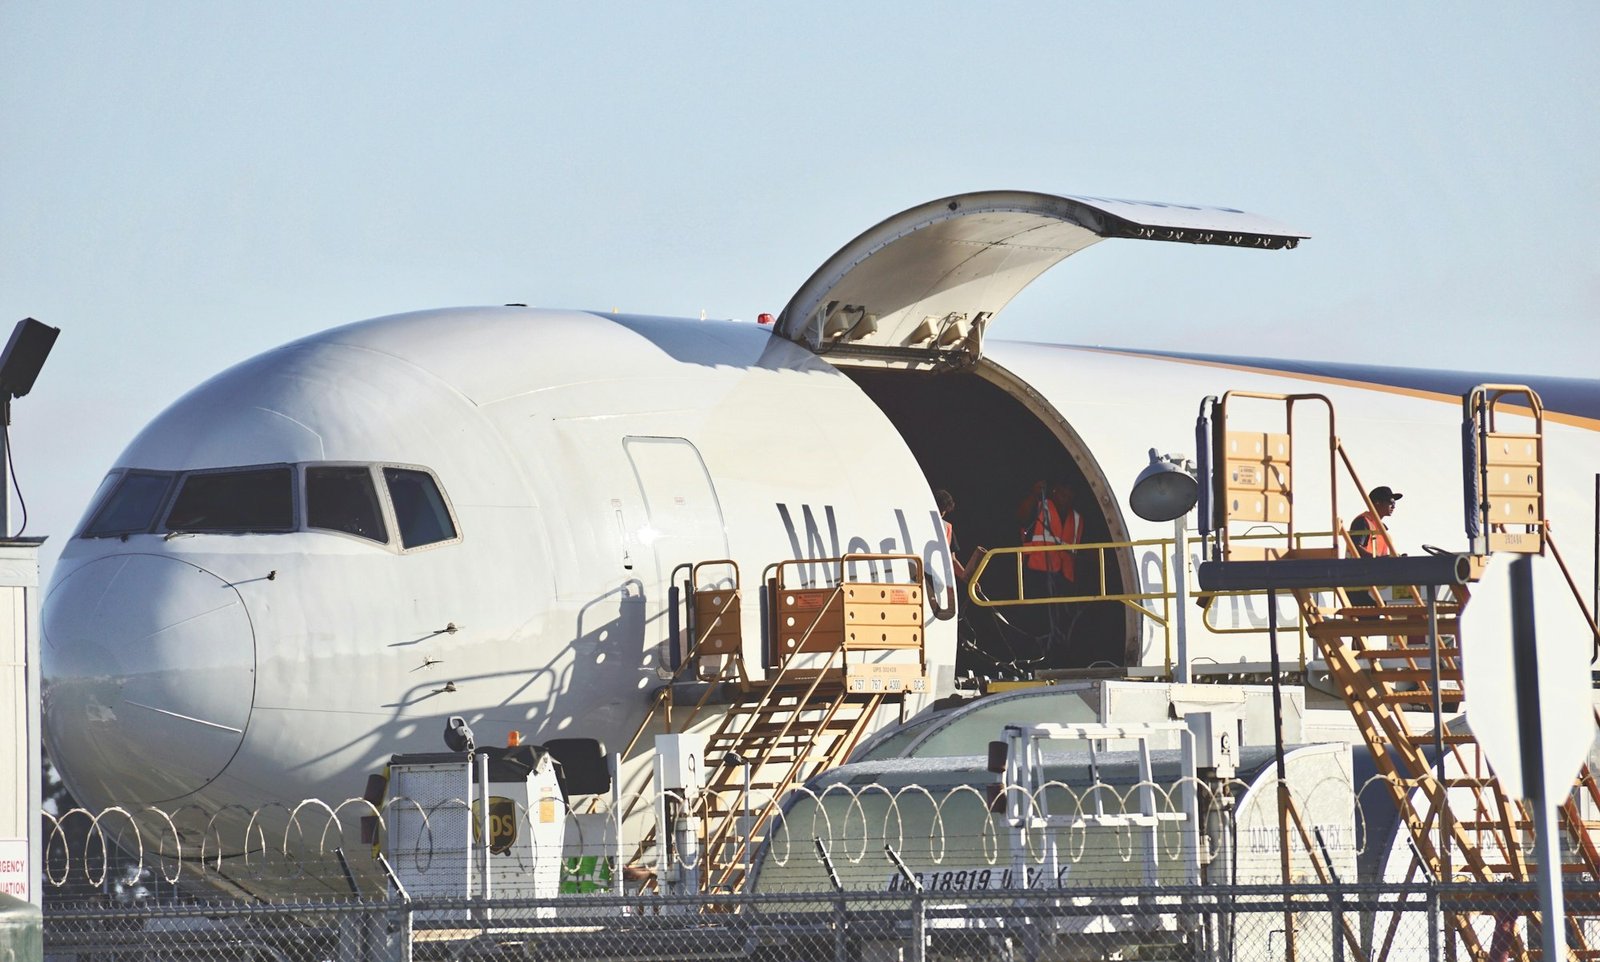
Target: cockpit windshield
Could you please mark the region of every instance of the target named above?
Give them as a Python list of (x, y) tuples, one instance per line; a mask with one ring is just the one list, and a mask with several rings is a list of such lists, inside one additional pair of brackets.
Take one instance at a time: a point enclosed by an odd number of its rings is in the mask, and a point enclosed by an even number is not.
[(458, 529), (447, 499), (434, 474), (427, 469), (389, 464), (312, 464), (263, 465), (184, 472), (118, 469), (106, 476), (79, 537), (88, 538), (123, 537), (147, 533), (275, 534), (306, 530), (351, 536), (403, 551), (458, 539)]
[(110, 537), (149, 531), (157, 512), (165, 503), (175, 475), (167, 472), (129, 471), (118, 480), (83, 532), (83, 537)]
[(187, 532), (281, 532), (295, 529), (293, 470), (287, 466), (241, 470), (197, 473), (186, 476), (166, 520), (168, 530)]
[(425, 471), (386, 467), (384, 473), (400, 530), (403, 544), (407, 549), (454, 539), (456, 534), (447, 506), (432, 476)]
[(370, 469), (366, 466), (307, 466), (305, 473), (305, 484), (307, 507), (307, 527), (342, 532), (386, 544), (389, 538)]

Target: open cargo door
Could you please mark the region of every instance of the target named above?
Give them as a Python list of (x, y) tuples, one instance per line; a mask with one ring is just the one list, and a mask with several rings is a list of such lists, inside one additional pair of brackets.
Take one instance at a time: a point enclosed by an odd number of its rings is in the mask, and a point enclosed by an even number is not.
[(789, 302), (775, 324), (775, 332), (814, 351), (929, 364), (970, 364), (981, 356), (982, 337), (996, 314), (1035, 278), (1066, 257), (1108, 237), (1271, 249), (1292, 248), (1306, 235), (1264, 218), (1233, 209), (993, 190), (933, 201), (897, 214), (858, 236), (818, 269)]

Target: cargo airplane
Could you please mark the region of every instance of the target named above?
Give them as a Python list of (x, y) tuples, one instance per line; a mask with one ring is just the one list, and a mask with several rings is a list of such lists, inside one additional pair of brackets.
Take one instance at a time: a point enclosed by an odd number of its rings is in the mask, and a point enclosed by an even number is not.
[[(148, 425), (116, 460), (62, 553), (43, 602), (47, 750), (81, 804), (251, 809), (268, 800), (353, 797), (393, 753), (438, 750), (446, 718), (461, 715), (487, 741), (515, 729), (526, 743), (585, 738), (616, 752), (633, 733), (673, 659), (667, 592), (677, 566), (716, 558), (736, 561), (748, 589), (769, 563), (873, 553), (921, 557), (935, 603), (953, 596), (952, 554), (933, 491), (952, 491), (960, 550), (1017, 543), (1017, 505), (1036, 480), (1073, 488), (1088, 542), (1120, 542), (1095, 573), (1109, 592), (1164, 588), (1158, 550), (1135, 543), (1172, 533), (1130, 513), (1126, 491), (1153, 448), (1193, 453), (1196, 406), (1223, 391), (1326, 394), (1338, 411), (1337, 432), (1368, 478), (1406, 494), (1391, 524), (1399, 550), (1417, 552), (1425, 541), (1461, 550), (1460, 392), (1508, 376), (1004, 342), (990, 336), (1005, 304), (1046, 269), (1107, 237), (1284, 251), (1308, 236), (1240, 210), (1017, 192), (982, 192), (940, 199), (894, 215), (851, 241), (811, 276), (772, 322), (717, 321), (507, 306), (432, 310), (368, 320), (303, 338), (229, 368), (187, 393)], [(1575, 584), (1591, 587), (1594, 480), (1600, 465), (1600, 381), (1532, 378), (1545, 400), (1548, 515), (1568, 539)], [(1093, 605), (1061, 643), (1027, 653), (1038, 667), (1163, 666), (1163, 637), (1133, 605)], [(905, 710), (932, 711), (964, 674), (1018, 661), (1014, 650), (931, 613), (926, 627), (928, 686)], [(1193, 632), (1196, 664), (1261, 662), (1260, 637)], [(746, 664), (760, 674), (761, 609), (743, 605)], [(1360, 491), (1340, 490), (1344, 522), (1360, 511)], [(796, 578), (826, 582), (833, 570), (800, 566)], [(730, 579), (730, 566), (708, 566), (705, 578)]]

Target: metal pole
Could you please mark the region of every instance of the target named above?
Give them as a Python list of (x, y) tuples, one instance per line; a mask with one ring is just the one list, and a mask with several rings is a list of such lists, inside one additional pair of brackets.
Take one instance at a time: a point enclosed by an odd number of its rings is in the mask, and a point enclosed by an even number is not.
[(492, 896), (490, 862), (491, 834), (490, 799), (488, 768), (489, 759), (485, 752), (478, 752), (476, 756), (479, 783), (478, 788), (481, 809), (480, 813), (480, 844), (479, 848), (481, 872), (480, 890), (482, 898), (487, 902)]
[(1524, 793), (1534, 808), (1536, 839), (1536, 858), (1541, 911), (1541, 940), (1544, 960), (1566, 959), (1566, 941), (1561, 860), (1555, 831), (1556, 823), (1554, 801), (1547, 792), (1542, 750), (1542, 720), (1539, 699), (1538, 668), (1531, 555), (1519, 555), (1510, 565), (1512, 624), (1512, 638)]
[(1187, 684), (1190, 680), (1190, 665), (1188, 649), (1187, 618), (1188, 601), (1187, 572), (1188, 550), (1186, 526), (1186, 515), (1180, 515), (1174, 522), (1174, 551), (1172, 560), (1174, 571), (1173, 577), (1176, 599), (1175, 626), (1177, 638), (1177, 659), (1173, 669), (1173, 682)]
[(755, 875), (755, 824), (750, 821), (750, 761), (741, 758), (741, 763), (744, 767), (744, 882), (738, 886), (749, 892), (750, 888), (750, 877)]
[[(842, 897), (832, 903), (837, 916), (833, 927), (834, 947), (834, 962), (847, 962), (849, 953), (847, 939), (848, 918), (846, 903)], [(825, 869), (833, 890), (842, 896), (844, 888), (838, 876), (826, 845), (821, 836), (814, 836), (813, 841), (817, 854)]]
[[(1444, 747), (1443, 714), (1440, 659), (1441, 653), (1437, 617), (1437, 586), (1430, 584), (1425, 586), (1431, 661), (1432, 706), (1434, 718), (1434, 740), (1436, 776), (1438, 784), (1439, 798), (1438, 824), (1439, 828), (1439, 880), (1442, 885), (1452, 878), (1450, 849), (1452, 811), (1449, 804)], [(1449, 960), (1455, 959), (1455, 940), (1451, 939), (1445, 946)]]
[[(11, 399), (7, 392), (0, 400), (0, 539), (9, 539), (11, 535), (10, 528), (9, 501), (10, 492), (9, 461), (7, 448), (8, 428), (11, 421)], [(1600, 476), (1597, 476), (1597, 498), (1600, 498)]]
[(912, 941), (910, 957), (911, 962), (926, 962), (926, 909), (924, 901), (924, 889), (921, 883), (909, 869), (891, 845), (885, 845), (884, 852), (901, 876), (912, 887), (911, 920), (911, 935)]
[[(1284, 740), (1280, 658), (1278, 638), (1277, 590), (1268, 588), (1268, 619), (1275, 729), (1276, 769), (1278, 784), (1277, 793), (1282, 884), (1289, 886), (1292, 873), (1288, 819), (1288, 791)], [(1286, 898), (1284, 914), (1286, 962), (1296, 962), (1296, 952), (1293, 908)]]
[(627, 857), (622, 836), (621, 754), (612, 752), (608, 760), (611, 777), (611, 826), (613, 845), (611, 878), (613, 895), (622, 896), (626, 893), (624, 875), (624, 869)]
[(912, 915), (912, 938), (910, 958), (910, 962), (926, 962), (927, 935), (926, 914), (926, 906), (923, 893), (919, 891), (913, 894), (911, 907)]
[(1440, 959), (1439, 942), (1443, 932), (1440, 911), (1438, 879), (1435, 873), (1436, 866), (1429, 863), (1415, 839), (1408, 834), (1405, 838), (1413, 857), (1414, 862), (1423, 875), (1423, 880), (1425, 887), (1425, 910), (1428, 929), (1429, 960)]
[[(389, 899), (393, 909), (394, 921), (389, 938), (392, 962), (411, 962), (413, 955), (413, 914), (410, 907), (410, 895), (383, 853), (378, 853), (376, 859), (388, 879), (390, 892)], [(394, 901), (397, 896), (399, 901)]]
[(1541, 942), (1545, 959), (1566, 959), (1567, 941), (1565, 927), (1561, 858), (1558, 842), (1556, 807), (1540, 786), (1534, 798), (1536, 841), (1542, 927)]
[(1430, 959), (1440, 959), (1440, 943), (1442, 936), (1442, 924), (1439, 887), (1437, 879), (1429, 877), (1427, 882), (1428, 947)]
[(1325, 864), (1330, 878), (1336, 888), (1330, 895), (1333, 935), (1334, 962), (1345, 962), (1344, 922), (1342, 881), (1339, 876), (1320, 827), (1314, 827), (1312, 832)]

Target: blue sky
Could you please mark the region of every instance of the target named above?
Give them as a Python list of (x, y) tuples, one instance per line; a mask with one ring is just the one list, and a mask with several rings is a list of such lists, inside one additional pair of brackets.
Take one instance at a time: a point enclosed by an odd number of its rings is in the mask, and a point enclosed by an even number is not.
[(1002, 315), (996, 337), (1590, 376), (1600, 335), (1600, 111), (1600, 5), (1127, 3), (795, 4), (86, 3), (57, 0), (0, 6), (0, 327), (31, 314), (63, 331), (33, 394), (17, 403), (12, 437), (31, 533), (51, 535), (50, 560), (123, 445), (169, 401), (225, 366), (300, 335), (365, 317), (434, 306), (507, 303), (749, 318), (780, 307), (818, 264), (860, 231), (895, 211), (951, 193), (995, 188), (1230, 205), (1278, 219), (1314, 235), (1292, 253), (1107, 242), (1047, 273)]

